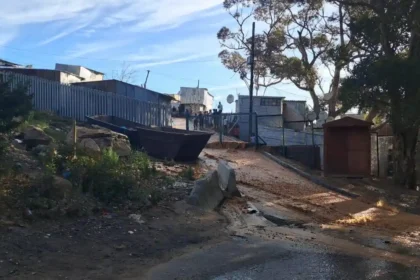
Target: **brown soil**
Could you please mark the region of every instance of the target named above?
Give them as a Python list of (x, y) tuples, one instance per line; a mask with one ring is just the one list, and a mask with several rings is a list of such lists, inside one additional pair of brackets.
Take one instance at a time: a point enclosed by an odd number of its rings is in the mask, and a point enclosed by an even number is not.
[(143, 270), (157, 263), (181, 253), (190, 246), (199, 246), (210, 241), (222, 238), (224, 234), (225, 219), (216, 213), (204, 213), (189, 209), (181, 202), (174, 204), (155, 207), (142, 214), (145, 224), (139, 224), (128, 218), (127, 213), (105, 213), (93, 217), (74, 220), (36, 222), (32, 225), (24, 226), (0, 226), (0, 278), (10, 279), (122, 279), (141, 275)]
[(203, 155), (207, 168), (214, 168), (217, 160), (227, 160), (236, 169), (237, 177), (242, 192), (253, 199), (271, 207), (285, 207), (298, 212), (306, 216), (308, 221), (330, 227), (357, 227), (370, 230), (382, 235), (386, 235), (398, 240), (417, 244), (420, 234), (420, 216), (404, 212), (395, 207), (390, 206), (378, 196), (374, 197), (352, 199), (330, 191), (309, 181), (263, 156), (261, 153), (249, 150), (238, 150), (234, 153), (218, 150), (205, 149)]

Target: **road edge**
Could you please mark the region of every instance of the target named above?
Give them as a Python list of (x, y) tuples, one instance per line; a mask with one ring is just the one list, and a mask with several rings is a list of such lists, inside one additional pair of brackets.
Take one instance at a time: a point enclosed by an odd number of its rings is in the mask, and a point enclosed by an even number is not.
[(266, 151), (262, 151), (262, 154), (273, 161), (282, 166), (290, 170), (318, 185), (319, 185), (327, 189), (335, 192), (350, 198), (356, 198), (360, 197), (359, 195), (352, 193), (332, 185), (306, 172), (300, 169), (295, 167), (275, 156)]

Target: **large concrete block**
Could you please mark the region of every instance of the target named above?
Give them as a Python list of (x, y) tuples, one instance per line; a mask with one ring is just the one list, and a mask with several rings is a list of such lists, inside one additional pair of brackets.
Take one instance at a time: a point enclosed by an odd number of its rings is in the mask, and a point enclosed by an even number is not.
[(224, 198), (224, 195), (219, 185), (219, 181), (218, 172), (215, 170), (210, 172), (202, 179), (196, 181), (193, 189), (190, 195), (187, 199), (188, 204), (196, 206), (205, 210), (213, 210), (220, 205)]
[(220, 161), (218, 167), (219, 184), (221, 189), (225, 192), (230, 196), (236, 196), (241, 197), (241, 194), (238, 189), (236, 185), (236, 175), (235, 171), (228, 163), (224, 161)]

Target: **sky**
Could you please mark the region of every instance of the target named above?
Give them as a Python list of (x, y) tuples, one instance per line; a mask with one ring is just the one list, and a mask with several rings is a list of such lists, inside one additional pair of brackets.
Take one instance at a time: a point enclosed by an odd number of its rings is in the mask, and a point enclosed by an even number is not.
[[(227, 104), (226, 99), (229, 94), (249, 94), (243, 81), (236, 75), (221, 64), (218, 54), (221, 50), (216, 34), (222, 26), (235, 27), (234, 21), (223, 8), (222, 0), (38, 0), (0, 0), (0, 59), (44, 69), (53, 69), (56, 63), (63, 63), (81, 65), (105, 73), (110, 80), (125, 64), (136, 70), (133, 84), (143, 84), (148, 70), (150, 70), (147, 88), (164, 93), (178, 93), (180, 87), (196, 87), (199, 79), (201, 87), (208, 88), (215, 98), (214, 108), (220, 100), (226, 111), (234, 111), (233, 104)], [(298, 89), (290, 83), (283, 83), (270, 88), (265, 96), (282, 96), (290, 100), (306, 100), (311, 104), (309, 94)]]

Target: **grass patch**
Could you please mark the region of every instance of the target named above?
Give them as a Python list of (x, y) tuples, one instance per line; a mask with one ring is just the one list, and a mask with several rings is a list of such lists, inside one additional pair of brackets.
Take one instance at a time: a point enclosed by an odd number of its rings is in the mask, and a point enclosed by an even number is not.
[(184, 170), (179, 174), (180, 176), (181, 177), (187, 180), (192, 181), (195, 179), (195, 174), (194, 170), (190, 165), (188, 168)]

